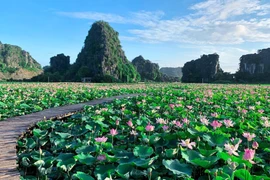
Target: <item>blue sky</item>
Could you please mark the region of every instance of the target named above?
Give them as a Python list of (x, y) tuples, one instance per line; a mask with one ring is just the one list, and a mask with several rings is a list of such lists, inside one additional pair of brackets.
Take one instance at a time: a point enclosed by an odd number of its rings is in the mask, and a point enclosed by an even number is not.
[(254, 53), (259, 49), (270, 47), (270, 4), (269, 0), (132, 0), (22, 0), (9, 0), (7, 1), (1, 1), (0, 22), (0, 41), (4, 43), (18, 45), (28, 52), (43, 66), (48, 65), (50, 57), (55, 55), (61, 53), (71, 56), (71, 62), (75, 61), (77, 56), (83, 45), (83, 43), (91, 24), (97, 20), (103, 20), (109, 22), (114, 29), (119, 32), (119, 37), (126, 55), (130, 61), (137, 56), (140, 55), (160, 65), (160, 67), (174, 67), (183, 66), (185, 62), (198, 58), (203, 54), (219, 53), (221, 66), (225, 71), (234, 72), (238, 69), (239, 59), (242, 54)]

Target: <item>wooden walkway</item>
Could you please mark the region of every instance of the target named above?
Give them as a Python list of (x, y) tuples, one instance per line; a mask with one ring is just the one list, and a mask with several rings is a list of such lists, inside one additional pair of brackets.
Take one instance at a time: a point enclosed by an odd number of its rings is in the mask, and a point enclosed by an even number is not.
[(20, 179), (20, 175), (17, 169), (17, 158), (16, 151), (17, 139), (32, 126), (33, 126), (39, 121), (44, 120), (44, 116), (47, 119), (57, 119), (69, 116), (77, 112), (82, 110), (85, 105), (96, 105), (113, 101), (114, 99), (118, 99), (130, 97), (138, 96), (138, 94), (131, 94), (127, 95), (114, 96), (109, 98), (98, 99), (94, 100), (84, 103), (53, 108), (27, 115), (10, 118), (0, 122), (0, 179), (11, 180), (15, 180)]

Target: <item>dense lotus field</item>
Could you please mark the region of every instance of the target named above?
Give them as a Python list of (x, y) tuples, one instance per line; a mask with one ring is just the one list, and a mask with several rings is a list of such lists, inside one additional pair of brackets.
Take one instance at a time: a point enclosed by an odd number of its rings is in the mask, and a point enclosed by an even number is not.
[(63, 121), (58, 120), (54, 121), (49, 120), (39, 122), (30, 133), (18, 141), (18, 161), (21, 174), (24, 179), (79, 179), (83, 180), (100, 179), (197, 179), (202, 180), (217, 179), (265, 180), (270, 179), (270, 123), (269, 119), (270, 107), (270, 90), (267, 86), (263, 87), (255, 86), (219, 86), (184, 85), (180, 86), (153, 89), (146, 95), (128, 99), (116, 100), (112, 103), (96, 106), (87, 106), (82, 114), (77, 114)]
[(146, 86), (137, 84), (132, 86), (124, 84), (120, 86), (111, 84), (107, 85), (97, 84), (68, 83), (22, 83), (6, 84), (2, 83), (0, 86), (0, 120), (6, 119), (6, 118), (28, 114), (34, 112), (41, 111), (41, 110), (64, 105), (69, 104), (74, 104), (91, 100), (103, 97), (107, 97), (122, 94), (132, 93), (136, 92), (140, 92), (140, 89), (144, 89)]

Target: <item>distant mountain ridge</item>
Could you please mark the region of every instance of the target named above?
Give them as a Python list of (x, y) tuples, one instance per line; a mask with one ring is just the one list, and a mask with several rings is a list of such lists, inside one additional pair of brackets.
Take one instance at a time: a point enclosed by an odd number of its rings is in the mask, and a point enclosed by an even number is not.
[(182, 78), (182, 67), (162, 67), (161, 69), (160, 67), (160, 72), (163, 72), (161, 73), (168, 75), (166, 76), (175, 77)]
[(17, 79), (15, 80), (24, 79), (30, 79), (35, 76), (43, 72), (40, 64), (26, 51), (21, 48), (21, 47), (14, 45), (6, 44), (2, 44), (0, 40), (0, 80), (11, 79)]
[(142, 58), (144, 57), (140, 55), (132, 60), (132, 64), (134, 65), (136, 69), (139, 73), (142, 81), (147, 81), (166, 82), (176, 82), (180, 81), (180, 78), (176, 77), (169, 76), (165, 74), (164, 74), (160, 71), (159, 66), (157, 63), (154, 63), (149, 60)]

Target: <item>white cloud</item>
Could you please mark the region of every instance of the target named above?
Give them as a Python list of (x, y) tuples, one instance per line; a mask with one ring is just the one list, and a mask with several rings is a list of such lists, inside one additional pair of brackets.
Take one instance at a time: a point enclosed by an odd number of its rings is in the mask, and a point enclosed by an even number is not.
[(139, 29), (131, 29), (127, 31), (131, 34), (129, 39), (150, 43), (163, 42), (180, 42), (198, 44), (238, 44), (246, 42), (269, 42), (270, 36), (270, 18), (264, 16), (270, 14), (270, 4), (262, 3), (258, 0), (209, 0), (195, 4), (190, 7), (194, 12), (194, 13), (184, 16), (171, 19), (164, 19), (164, 12), (160, 11), (151, 12), (143, 11), (130, 13), (125, 16), (122, 16), (115, 14), (92, 12), (59, 12), (59, 14), (71, 17), (92, 20), (102, 20), (114, 23), (134, 24), (143, 27)]
[(208, 19), (217, 20), (223, 20), (227, 19), (231, 17), (243, 15), (248, 14), (259, 14), (261, 15), (266, 14), (269, 9), (269, 5), (266, 4), (262, 6), (259, 0), (209, 0), (204, 2), (198, 3), (196, 4), (191, 7), (192, 10), (196, 10), (198, 12), (194, 15), (201, 15), (202, 17), (207, 16)]
[(146, 11), (133, 12), (123, 15), (94, 12), (58, 12), (62, 15), (77, 18), (93, 20), (103, 20), (112, 23), (130, 24), (137, 25), (139, 28), (133, 28), (128, 30), (130, 35), (120, 36), (121, 40), (132, 41), (140, 41), (146, 43), (160, 43), (164, 42), (184, 44), (198, 47), (194, 57), (199, 57), (203, 53), (208, 54), (216, 52), (220, 55), (221, 65), (224, 70), (233, 72), (236, 71), (239, 63), (240, 55), (257, 52), (254, 50), (247, 50), (236, 48), (224, 47), (228, 46), (252, 42), (259, 42), (265, 45), (270, 43), (270, 2), (264, 4), (264, 1), (256, 0), (207, 0), (200, 3), (193, 4), (190, 8), (193, 12), (184, 16), (171, 18), (170, 19), (166, 18), (165, 13), (161, 11), (156, 11), (152, 12)]

